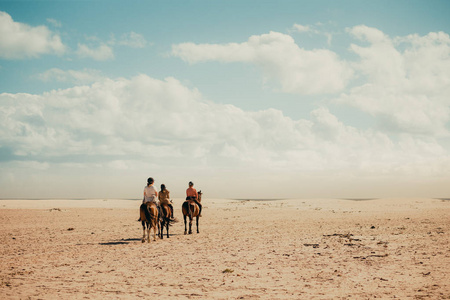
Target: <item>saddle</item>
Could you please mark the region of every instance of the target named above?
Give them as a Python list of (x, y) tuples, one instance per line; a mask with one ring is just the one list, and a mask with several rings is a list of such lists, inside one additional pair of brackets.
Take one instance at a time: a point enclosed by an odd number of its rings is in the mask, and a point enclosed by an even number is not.
[(195, 197), (186, 197), (185, 203), (186, 202), (191, 202), (191, 201), (197, 204), (201, 204), (200, 203)]

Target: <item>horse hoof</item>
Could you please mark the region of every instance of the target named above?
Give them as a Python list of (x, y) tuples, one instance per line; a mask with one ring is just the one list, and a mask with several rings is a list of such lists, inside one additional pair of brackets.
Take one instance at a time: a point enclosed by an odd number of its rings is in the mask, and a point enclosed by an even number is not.
[(145, 241), (145, 239), (140, 240), (142, 241), (143, 244)]
[(185, 231), (184, 234), (185, 235), (188, 233)]

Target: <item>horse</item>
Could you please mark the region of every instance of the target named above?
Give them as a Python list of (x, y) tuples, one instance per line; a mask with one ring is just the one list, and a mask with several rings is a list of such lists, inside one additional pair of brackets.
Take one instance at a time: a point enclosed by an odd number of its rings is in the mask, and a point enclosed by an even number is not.
[(162, 240), (163, 238), (163, 232), (165, 226), (166, 228), (167, 238), (169, 238), (169, 225), (170, 227), (172, 223), (177, 222), (176, 220), (172, 219), (171, 218), (171, 209), (167, 204), (163, 203), (164, 204), (160, 204), (160, 213), (161, 211), (160, 220), (160, 229), (159, 236)]
[(143, 233), (142, 243), (146, 242), (145, 241), (145, 230), (147, 225), (147, 239), (150, 244), (150, 232), (153, 227), (153, 240), (156, 241), (156, 229), (158, 226), (158, 231), (159, 233), (158, 211), (156, 204), (152, 202), (148, 202), (146, 203), (141, 205), (140, 208), (140, 220), (142, 221)]
[[(198, 229), (199, 220), (199, 216), (200, 212), (199, 207), (193, 200), (186, 200), (182, 205), (182, 211), (184, 220), (185, 228), (184, 234), (186, 235), (187, 233), (187, 219), (185, 218), (189, 217), (189, 234), (192, 234), (192, 221), (195, 216), (196, 220), (197, 233), (199, 233), (199, 227)], [(202, 191), (198, 191), (198, 202), (201, 202)]]

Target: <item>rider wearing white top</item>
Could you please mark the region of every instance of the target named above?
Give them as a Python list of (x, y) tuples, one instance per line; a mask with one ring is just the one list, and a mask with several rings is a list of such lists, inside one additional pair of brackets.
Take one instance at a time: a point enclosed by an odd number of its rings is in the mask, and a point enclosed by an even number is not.
[(144, 189), (144, 194), (143, 203), (152, 202), (154, 202), (156, 205), (158, 200), (157, 196), (158, 194), (156, 190), (153, 185), (154, 181), (153, 178), (149, 177), (147, 181), (147, 185)]

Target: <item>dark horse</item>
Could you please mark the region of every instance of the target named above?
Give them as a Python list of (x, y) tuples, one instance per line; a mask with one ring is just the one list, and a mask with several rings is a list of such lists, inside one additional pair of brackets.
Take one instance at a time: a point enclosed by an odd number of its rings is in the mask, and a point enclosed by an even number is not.
[[(199, 218), (200, 210), (198, 205), (192, 200), (186, 200), (182, 205), (182, 210), (184, 221), (185, 227), (185, 231), (184, 233), (186, 236), (187, 232), (187, 220), (186, 218), (188, 215), (189, 219), (189, 234), (192, 234), (192, 221), (195, 216), (196, 220), (197, 233), (199, 233), (198, 225), (199, 223)], [(198, 202), (201, 202), (202, 191), (198, 191)]]
[(158, 211), (156, 204), (152, 202), (147, 202), (149, 203), (143, 204), (140, 207), (140, 219), (142, 222), (143, 232), (143, 236), (142, 241), (144, 244), (145, 240), (145, 230), (147, 225), (147, 237), (149, 243), (150, 241), (150, 231), (153, 227), (153, 238), (155, 242), (156, 240), (156, 230), (157, 226), (159, 232)]
[(161, 204), (160, 207), (161, 208), (160, 211), (161, 212), (160, 219), (160, 229), (161, 227), (159, 234), (160, 238), (163, 239), (163, 233), (164, 227), (166, 228), (167, 238), (169, 238), (169, 225), (170, 227), (172, 223), (177, 222), (176, 220), (172, 219), (171, 218), (172, 212), (170, 206), (169, 206), (166, 204)]

